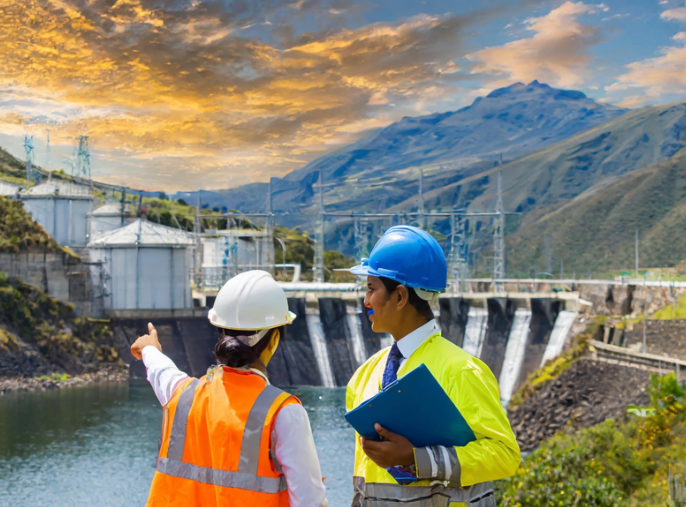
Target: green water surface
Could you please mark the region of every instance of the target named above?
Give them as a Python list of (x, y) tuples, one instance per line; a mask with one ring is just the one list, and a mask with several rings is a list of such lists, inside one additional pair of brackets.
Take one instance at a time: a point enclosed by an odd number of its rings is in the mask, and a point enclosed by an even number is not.
[[(35, 392), (6, 394), (0, 397), (0, 507), (76, 507), (96, 505), (100, 507), (144, 506), (155, 467), (160, 436), (162, 410), (149, 385), (144, 382), (97, 384)], [(350, 506), (354, 434), (343, 418), (345, 389), (309, 388), (295, 388), (288, 391), (298, 396), (308, 411), (323, 473), (326, 478), (327, 496), (331, 507)]]

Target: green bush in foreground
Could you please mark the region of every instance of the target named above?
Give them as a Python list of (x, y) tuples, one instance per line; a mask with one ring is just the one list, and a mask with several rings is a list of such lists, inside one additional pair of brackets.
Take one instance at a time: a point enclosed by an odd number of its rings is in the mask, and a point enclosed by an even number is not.
[(76, 315), (73, 305), (64, 303), (49, 296), (35, 287), (16, 280), (9, 280), (6, 273), (0, 271), (0, 353), (19, 350), (19, 346), (14, 334), (24, 342), (35, 345), (41, 354), (55, 364), (73, 374), (81, 373), (83, 369), (94, 363), (114, 363), (120, 361), (113, 339), (113, 334), (108, 322)]
[(649, 389), (653, 414), (646, 418), (632, 417), (621, 425), (610, 419), (591, 428), (574, 431), (572, 427), (543, 443), (540, 448), (525, 459), (515, 476), (497, 483), (498, 505), (505, 507), (543, 507), (592, 506), (605, 507), (621, 505), (632, 506), (636, 505), (669, 506), (669, 492), (665, 489), (668, 466), (686, 461), (686, 410), (684, 406), (685, 390), (678, 385), (674, 373), (663, 377), (652, 376)]
[(0, 252), (15, 253), (33, 251), (59, 252), (64, 251), (53, 238), (48, 235), (42, 227), (37, 224), (23, 208), (23, 203), (0, 196)]

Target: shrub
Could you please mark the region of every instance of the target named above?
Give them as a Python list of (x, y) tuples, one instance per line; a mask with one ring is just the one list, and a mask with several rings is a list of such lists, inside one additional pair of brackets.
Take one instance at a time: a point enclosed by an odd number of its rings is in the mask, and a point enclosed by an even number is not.
[(540, 448), (526, 458), (514, 476), (497, 484), (498, 505), (506, 507), (599, 506), (631, 505), (639, 497), (644, 505), (666, 505), (667, 497), (663, 485), (668, 465), (686, 458), (683, 436), (686, 432), (685, 390), (677, 383), (674, 373), (663, 377), (652, 375), (648, 388), (654, 413), (647, 418), (633, 417), (621, 425), (610, 419), (591, 428), (575, 431), (571, 426), (542, 444)]
[(547, 361), (545, 365), (531, 374), (519, 390), (513, 395), (509, 404), (509, 408), (513, 408), (519, 406), (531, 396), (541, 390), (551, 381), (557, 378), (588, 350), (591, 334), (577, 336), (573, 345), (569, 350), (553, 359)]
[[(98, 320), (77, 316), (73, 306), (50, 297), (35, 287), (18, 281), (9, 281), (5, 273), (0, 272), (0, 325), (15, 332), (22, 340), (35, 345), (42, 354), (66, 369), (72, 369), (74, 373), (83, 368), (83, 363), (102, 362), (115, 362), (119, 360), (108, 321)], [(12, 334), (0, 329), (0, 348), (17, 349), (18, 345)]]

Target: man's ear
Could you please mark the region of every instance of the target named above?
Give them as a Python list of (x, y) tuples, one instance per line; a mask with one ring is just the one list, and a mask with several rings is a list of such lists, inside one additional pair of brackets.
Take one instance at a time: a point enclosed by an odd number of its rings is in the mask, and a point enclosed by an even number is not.
[(405, 307), (409, 300), (409, 293), (407, 288), (403, 285), (396, 286), (397, 295), (398, 299), (397, 300), (397, 309), (401, 309)]

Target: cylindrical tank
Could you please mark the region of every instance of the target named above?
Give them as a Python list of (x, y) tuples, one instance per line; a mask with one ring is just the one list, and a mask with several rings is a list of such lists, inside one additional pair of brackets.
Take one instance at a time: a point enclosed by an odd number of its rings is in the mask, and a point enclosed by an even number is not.
[(16, 184), (4, 181), (0, 181), (0, 195), (5, 196), (12, 196), (17, 195), (20, 189), (20, 186)]
[(104, 284), (105, 302), (104, 309), (178, 309), (192, 307), (190, 282), (191, 262), (190, 248), (194, 245), (190, 235), (183, 231), (139, 219), (127, 226), (104, 233), (93, 239), (88, 245), (90, 260), (100, 264), (100, 283)]
[(88, 214), (88, 235), (89, 241), (93, 240), (99, 235), (127, 225), (133, 221), (129, 210), (126, 205), (122, 210), (122, 204), (112, 203), (106, 204), (96, 209)]
[(19, 195), (20, 200), (24, 203), (24, 207), (34, 220), (39, 224), (62, 246), (82, 248), (87, 245), (87, 215), (90, 211), (93, 199), (89, 188), (84, 186), (59, 182), (48, 182), (31, 188), (26, 192)]

